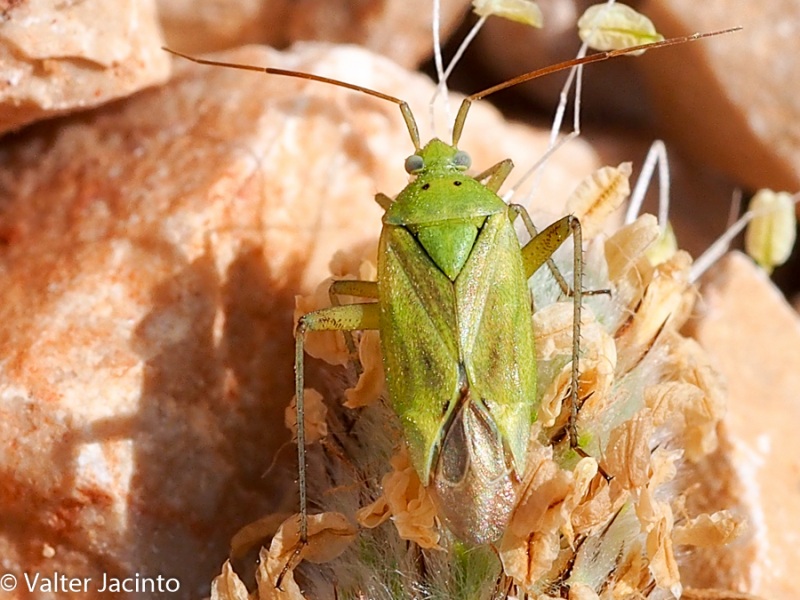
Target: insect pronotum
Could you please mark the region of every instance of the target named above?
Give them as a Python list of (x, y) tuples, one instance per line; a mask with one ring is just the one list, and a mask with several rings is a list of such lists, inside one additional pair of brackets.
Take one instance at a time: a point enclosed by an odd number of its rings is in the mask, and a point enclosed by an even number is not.
[[(333, 306), (303, 315), (295, 326), (298, 472), (300, 515), (300, 543), (284, 572), (297, 560), (308, 535), (307, 515), (304, 410), (304, 341), (307, 331), (340, 330), (349, 338), (351, 330), (379, 330), (390, 402), (401, 423), (412, 464), (433, 495), (441, 519), (458, 539), (477, 544), (492, 542), (501, 536), (515, 503), (514, 486), (525, 466), (528, 437), (536, 401), (536, 372), (531, 325), (531, 303), (527, 280), (571, 234), (574, 246), (572, 367), (567, 430), (571, 447), (579, 452), (576, 428), (578, 405), (578, 359), (582, 289), (582, 256), (581, 227), (577, 218), (568, 214), (538, 233), (523, 206), (508, 204), (496, 194), (513, 167), (509, 158), (472, 177), (466, 174), (471, 159), (457, 146), (472, 102), (518, 84), (562, 70), (644, 50), (660, 48), (739, 30), (734, 29), (684, 36), (570, 60), (524, 74), (464, 98), (455, 119), (451, 144), (435, 138), (422, 147), (416, 122), (408, 104), (402, 99), (354, 84), (307, 73), (195, 58), (170, 50), (174, 54), (201, 64), (255, 71), (322, 82), (367, 94), (399, 105), (415, 150), (404, 165), (412, 180), (394, 199), (380, 192), (375, 199), (385, 211), (379, 245), (377, 281), (334, 281), (330, 294), (363, 297), (367, 302)], [(512, 224), (520, 215), (532, 239), (521, 247)], [(561, 278), (562, 289), (570, 291)]]

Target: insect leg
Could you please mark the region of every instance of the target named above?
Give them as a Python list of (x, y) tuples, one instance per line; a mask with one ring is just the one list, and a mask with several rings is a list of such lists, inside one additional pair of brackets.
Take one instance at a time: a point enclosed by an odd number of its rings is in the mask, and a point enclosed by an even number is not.
[[(378, 329), (379, 319), (379, 306), (377, 302), (323, 308), (304, 315), (299, 318), (295, 331), (296, 346), (295, 353), (296, 414), (297, 424), (298, 474), (300, 513), (299, 542), (276, 582), (278, 589), (285, 574), (299, 561), (301, 552), (307, 543), (308, 534), (306, 484), (304, 401), (304, 345), (306, 333), (310, 331), (344, 331)], [(368, 282), (351, 281), (353, 282), (339, 282), (358, 285), (372, 283)], [(371, 293), (370, 285), (361, 286), (361, 291)], [(347, 290), (347, 285), (341, 287)]]
[[(378, 300), (378, 294), (377, 282), (357, 280), (339, 280), (332, 282), (329, 288), (329, 298), (332, 306), (341, 306), (339, 296), (352, 296)], [(360, 377), (362, 370), (361, 364), (357, 354), (352, 334), (349, 330), (344, 330), (343, 333), (345, 340), (345, 344), (349, 353), (355, 364), (356, 377)]]
[[(558, 284), (563, 294), (569, 297), (573, 297), (574, 293), (566, 281), (555, 263), (552, 259), (551, 254), (545, 254), (544, 261)], [(518, 204), (510, 204), (509, 207), (515, 214), (520, 216), (532, 240), (537, 237), (539, 233), (525, 207)], [(607, 289), (601, 289), (597, 290), (582, 290), (582, 296), (591, 296), (612, 293)], [(535, 261), (533, 271), (528, 274), (528, 278), (541, 266), (542, 262)]]
[(395, 200), (383, 193), (378, 193), (375, 197), (376, 203), (384, 209), (384, 211), (388, 210), (391, 205)]
[(378, 291), (377, 282), (372, 281), (354, 280), (338, 280), (332, 282), (329, 290), (329, 294), (332, 300), (337, 296), (346, 295), (378, 300)]
[[(539, 234), (539, 233), (525, 207), (518, 204), (510, 204), (509, 207), (515, 214), (515, 216), (520, 216), (531, 238), (531, 243)], [(571, 297), (572, 291), (552, 258), (552, 252), (544, 258), (548, 268), (564, 294)], [(534, 261), (533, 270), (528, 273), (528, 265), (526, 265), (526, 274), (529, 278), (540, 267), (542, 263), (537, 261), (538, 265)]]
[[(573, 330), (572, 363), (568, 433), (571, 447), (579, 452), (576, 426), (579, 402), (578, 394), (581, 306), (583, 292), (582, 287), (583, 258), (582, 253), (582, 234), (579, 220), (570, 214), (555, 222), (533, 237), (521, 250), (523, 263), (528, 278), (545, 263), (550, 260), (554, 253), (571, 234), (574, 247), (573, 272)], [(530, 218), (524, 208), (520, 207), (523, 220)]]
[(475, 180), (481, 182), (488, 179), (484, 186), (496, 194), (510, 173), (514, 166), (511, 159), (505, 159), (487, 169), (474, 177)]

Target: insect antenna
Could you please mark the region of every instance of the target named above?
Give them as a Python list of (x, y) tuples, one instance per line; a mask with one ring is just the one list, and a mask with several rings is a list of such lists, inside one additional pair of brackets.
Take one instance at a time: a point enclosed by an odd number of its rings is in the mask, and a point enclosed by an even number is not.
[(235, 63), (199, 58), (176, 51), (166, 47), (161, 48), (167, 52), (198, 64), (265, 73), (269, 74), (315, 81), (356, 91), (394, 103), (399, 106), (413, 144), (417, 152), (421, 147), (418, 126), (409, 106), (405, 100), (359, 85), (318, 75), (303, 72), (270, 67), (264, 67), (239, 63)]
[(739, 26), (722, 30), (704, 33), (698, 33), (630, 47), (599, 52), (585, 57), (575, 58), (525, 73), (469, 96), (463, 100), (456, 117), (453, 129), (453, 146), (458, 145), (469, 108), (474, 101), (482, 99), (495, 93), (531, 80), (578, 66), (606, 60), (619, 56), (686, 43), (702, 39), (734, 32), (743, 29)]

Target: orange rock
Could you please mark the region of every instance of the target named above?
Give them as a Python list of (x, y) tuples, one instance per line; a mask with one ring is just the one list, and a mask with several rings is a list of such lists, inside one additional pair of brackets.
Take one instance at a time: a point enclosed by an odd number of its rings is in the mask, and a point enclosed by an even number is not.
[(653, 20), (664, 35), (680, 35), (741, 25), (742, 31), (702, 43), (687, 44), (667, 52), (652, 53), (639, 63), (658, 109), (658, 117), (665, 134), (679, 143), (688, 155), (722, 169), (748, 187), (795, 191), (800, 187), (800, 107), (793, 84), (800, 80), (800, 64), (796, 61), (800, 5), (792, 0), (772, 0), (757, 6), (744, 0), (712, 0), (699, 4), (690, 0), (649, 1), (643, 3), (640, 10)]
[[(796, 599), (798, 587), (795, 567), (800, 529), (800, 451), (797, 447), (797, 428), (800, 423), (800, 352), (800, 320), (779, 292), (759, 269), (745, 256), (735, 253), (726, 257), (703, 278), (700, 318), (693, 324), (693, 334), (712, 355), (717, 366), (728, 381), (728, 413), (725, 421), (727, 434), (719, 464), (728, 465), (713, 478), (708, 474), (710, 492), (750, 513), (751, 538), (735, 547), (717, 552), (717, 569), (697, 568), (695, 587), (703, 587), (719, 582), (729, 589), (752, 593), (775, 600)], [(733, 474), (723, 475), (730, 468)]]
[[(382, 54), (409, 68), (415, 67), (432, 54), (431, 0), (408, 0), (401, 2), (353, 2), (349, 0), (215, 0), (198, 3), (190, 0), (158, 0), (158, 7), (168, 44), (181, 52), (205, 53), (250, 43), (264, 43), (281, 49), (297, 41), (322, 41), (357, 44)], [(441, 33), (443, 40), (457, 27), (469, 5), (468, 0), (442, 0), (441, 5)]]
[(169, 74), (169, 60), (160, 49), (161, 36), (153, 0), (141, 1), (134, 0), (68, 3), (45, 0), (38, 2), (5, 2), (0, 9), (0, 134), (23, 126), (34, 121), (102, 104), (166, 80)]

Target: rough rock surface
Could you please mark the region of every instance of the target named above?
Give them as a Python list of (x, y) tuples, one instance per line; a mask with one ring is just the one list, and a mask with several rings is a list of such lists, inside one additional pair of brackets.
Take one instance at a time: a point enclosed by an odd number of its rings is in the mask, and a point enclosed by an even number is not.
[[(285, 47), (296, 41), (311, 40), (358, 44), (382, 54), (407, 67), (415, 67), (432, 53), (430, 0), (415, 0), (399, 2), (387, 2), (383, 0), (222, 0), (206, 1), (199, 3), (188, 0), (159, 0), (158, 4), (165, 35), (170, 45), (184, 52), (206, 53), (248, 43), (263, 43), (276, 47)], [(455, 29), (469, 5), (468, 0), (442, 0), (441, 24), (443, 38)]]
[(795, 192), (800, 188), (800, 100), (793, 84), (800, 80), (800, 64), (796, 59), (800, 34), (800, 4), (792, 0), (774, 0), (756, 5), (744, 0), (714, 0), (699, 4), (690, 0), (651, 0), (642, 3), (641, 10), (656, 22), (666, 36), (680, 35), (741, 25), (745, 28), (738, 33), (701, 43), (685, 45), (669, 52), (653, 53), (641, 66), (656, 105), (659, 122), (669, 138), (678, 141), (686, 154), (722, 169), (744, 185), (754, 189), (764, 187)]
[(161, 37), (154, 0), (106, 0), (94, 2), (57, 2), (53, 0), (20, 0), (0, 3), (0, 134), (41, 119), (94, 106), (128, 95), (143, 88), (163, 82), (169, 75), (169, 60), (160, 49)]
[(732, 253), (703, 278), (699, 320), (694, 324), (693, 334), (713, 356), (719, 369), (728, 380), (729, 402), (726, 429), (727, 462), (737, 471), (740, 483), (719, 481), (714, 483), (733, 504), (743, 505), (750, 514), (751, 538), (723, 553), (706, 552), (705, 556), (716, 556), (718, 568), (695, 568), (691, 576), (696, 587), (720, 585), (774, 600), (789, 600), (797, 597), (796, 555), (800, 537), (800, 453), (797, 440), (797, 428), (800, 418), (800, 319), (764, 274), (745, 256)]

